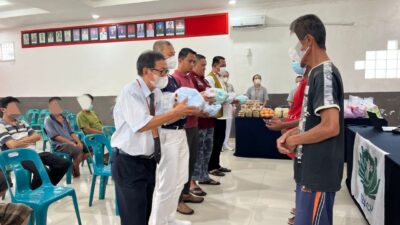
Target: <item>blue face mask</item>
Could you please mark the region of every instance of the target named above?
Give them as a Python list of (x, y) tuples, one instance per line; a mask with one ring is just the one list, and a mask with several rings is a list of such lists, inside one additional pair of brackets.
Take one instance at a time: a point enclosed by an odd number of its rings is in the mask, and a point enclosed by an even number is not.
[(305, 68), (301, 67), (301, 66), (300, 62), (292, 62), (291, 67), (292, 65), (292, 69), (296, 74), (297, 75), (304, 75), (305, 71)]

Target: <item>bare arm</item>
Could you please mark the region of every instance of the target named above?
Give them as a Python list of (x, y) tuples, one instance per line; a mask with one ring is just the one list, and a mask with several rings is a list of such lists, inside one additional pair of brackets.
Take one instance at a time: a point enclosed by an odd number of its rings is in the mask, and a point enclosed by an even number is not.
[(58, 136), (54, 137), (54, 141), (55, 140), (58, 142), (64, 143), (72, 145), (75, 145), (75, 143), (61, 136)]
[(283, 135), (278, 139), (277, 144), (279, 151), (286, 154), (294, 151), (295, 147), (302, 144), (311, 144), (321, 142), (328, 139), (336, 136), (340, 134), (339, 111), (337, 108), (331, 108), (320, 111), (321, 121), (318, 125), (311, 129), (303, 133), (299, 133), (297, 128), (290, 131), (286, 134)]
[(41, 136), (39, 134), (35, 133), (34, 132), (31, 136), (24, 138), (20, 140), (10, 140), (6, 142), (6, 146), (11, 149), (20, 148), (24, 148), (34, 144), (41, 139)]
[(82, 130), (87, 134), (103, 134), (103, 132), (89, 127), (86, 127)]

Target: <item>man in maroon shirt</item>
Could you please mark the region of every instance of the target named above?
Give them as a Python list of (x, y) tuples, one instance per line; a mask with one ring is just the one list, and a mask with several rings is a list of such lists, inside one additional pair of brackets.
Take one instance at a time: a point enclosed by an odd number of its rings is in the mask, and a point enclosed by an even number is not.
[[(199, 136), (200, 142), (193, 174), (190, 188), (190, 192), (196, 195), (200, 196), (204, 196), (207, 194), (196, 184), (196, 180), (200, 184), (219, 185), (220, 183), (210, 178), (208, 171), (208, 166), (212, 151), (213, 139), (214, 126), (215, 126), (214, 118), (205, 118), (199, 117), (198, 120)], [(210, 87), (209, 83), (205, 78), (205, 71), (207, 63), (206, 59), (203, 55), (197, 54), (196, 57), (196, 61), (195, 65), (193, 69), (189, 74), (196, 89), (201, 93), (205, 91)]]
[[(195, 203), (199, 203), (203, 202), (204, 198), (202, 197), (195, 196), (190, 193), (190, 187), (191, 179), (193, 172), (197, 154), (199, 146), (199, 141), (198, 118), (195, 116), (189, 116), (184, 127), (185, 127), (186, 134), (189, 147), (189, 178), (183, 189), (178, 209), (183, 208), (189, 208), (188, 206), (182, 207), (185, 202)], [(178, 67), (172, 75), (175, 79), (180, 87), (196, 88), (195, 87), (189, 74), (192, 70), (196, 61), (196, 52), (189, 48), (183, 48), (178, 55)]]

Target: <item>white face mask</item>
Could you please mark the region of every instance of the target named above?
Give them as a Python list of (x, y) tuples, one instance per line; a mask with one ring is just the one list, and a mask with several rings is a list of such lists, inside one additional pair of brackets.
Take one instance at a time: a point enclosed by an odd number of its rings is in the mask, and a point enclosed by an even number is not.
[(299, 87), (300, 83), (301, 82), (297, 82), (296, 85), (296, 87)]
[(157, 88), (161, 89), (165, 88), (168, 84), (168, 76), (161, 77), (153, 74), (154, 78), (155, 77), (154, 81), (151, 82), (154, 87)]
[(176, 68), (177, 64), (177, 60), (175, 56), (172, 56), (168, 58), (167, 57), (166, 61), (168, 69), (170, 69), (171, 70)]
[(82, 95), (82, 96), (77, 97), (77, 100), (82, 109), (82, 110), (89, 111), (93, 108), (92, 104), (92, 100), (87, 96), (86, 95)]
[(220, 67), (220, 72), (219, 73), (221, 76), (227, 71), (226, 68), (227, 67)]
[(228, 77), (224, 77), (223, 80), (226, 84), (227, 83), (229, 79)]
[(254, 82), (254, 84), (258, 85), (261, 84), (261, 79), (255, 79)]

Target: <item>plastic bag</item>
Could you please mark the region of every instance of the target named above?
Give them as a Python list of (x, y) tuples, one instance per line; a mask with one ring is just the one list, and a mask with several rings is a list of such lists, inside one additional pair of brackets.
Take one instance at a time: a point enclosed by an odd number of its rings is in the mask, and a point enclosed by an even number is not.
[(216, 88), (209, 88), (204, 92), (206, 96), (213, 98), (215, 98), (215, 102), (213, 104), (219, 105), (217, 104), (223, 104), (226, 100), (228, 97), (228, 93), (223, 90), (224, 89)]
[(238, 97), (237, 95), (235, 99), (239, 101), (240, 104), (244, 104), (248, 101), (248, 97), (245, 95), (239, 95)]
[(205, 103), (204, 99), (201, 95), (196, 89), (186, 87), (182, 87), (177, 90), (174, 92), (176, 93), (178, 102), (182, 102), (184, 99), (188, 98), (188, 103), (187, 101), (186, 105), (191, 106), (197, 107), (197, 108), (201, 109), (203, 108)]
[(209, 117), (214, 117), (220, 110), (221, 109), (221, 105), (218, 104), (218, 105), (213, 104), (211, 105), (207, 103), (206, 103), (203, 108), (203, 111), (209, 115)]
[(236, 93), (230, 92), (232, 93), (228, 93), (228, 97), (225, 102), (230, 104), (231, 103), (235, 100), (236, 96)]

